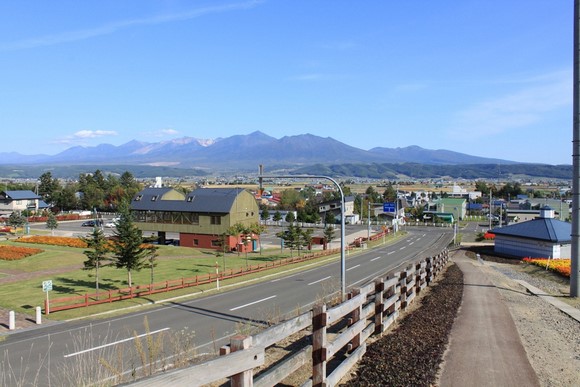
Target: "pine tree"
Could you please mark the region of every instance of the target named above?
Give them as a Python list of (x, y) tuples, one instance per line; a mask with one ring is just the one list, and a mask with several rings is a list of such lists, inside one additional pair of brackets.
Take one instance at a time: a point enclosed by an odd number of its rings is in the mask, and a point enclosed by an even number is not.
[(56, 217), (52, 211), (48, 211), (48, 218), (46, 223), (46, 227), (51, 230), (51, 235), (54, 235), (54, 231), (58, 226), (58, 222), (56, 218)]
[(134, 223), (130, 211), (128, 203), (124, 200), (119, 207), (119, 212), (120, 218), (116, 226), (114, 233), (114, 242), (112, 245), (114, 264), (117, 268), (127, 270), (128, 280), (128, 286), (132, 287), (132, 279), (131, 275), (132, 271), (140, 271), (146, 264), (145, 260), (149, 252), (143, 244), (143, 240), (142, 231), (137, 228)]
[(86, 243), (89, 250), (85, 250), (84, 253), (88, 259), (84, 263), (84, 270), (95, 270), (95, 285), (97, 297), (99, 293), (99, 268), (107, 265), (102, 263), (108, 260), (109, 247), (108, 242), (103, 232), (100, 228), (94, 227), (91, 236), (80, 238)]

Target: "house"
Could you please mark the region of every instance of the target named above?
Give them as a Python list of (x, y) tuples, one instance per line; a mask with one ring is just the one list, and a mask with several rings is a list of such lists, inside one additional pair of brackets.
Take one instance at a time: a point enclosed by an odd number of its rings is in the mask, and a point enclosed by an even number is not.
[(432, 212), (436, 214), (451, 214), (453, 218), (446, 217), (449, 219), (462, 220), (465, 218), (467, 209), (467, 200), (462, 198), (441, 198), (433, 201), (432, 205), (431, 203), (427, 212)]
[(534, 219), (499, 228), (495, 228), (491, 231), (495, 236), (495, 244), (494, 251), (497, 253), (520, 257), (561, 258), (569, 258), (571, 255), (571, 225), (570, 223), (554, 219), (554, 211), (548, 206), (544, 206), (540, 212), (540, 216)]
[[(221, 239), (223, 235), (227, 234), (229, 229), (236, 224), (241, 224), (248, 227), (253, 224), (257, 224), (259, 220), (259, 210), (254, 196), (249, 192), (240, 188), (198, 188), (186, 195), (168, 187), (147, 188), (136, 194), (131, 203), (130, 207), (135, 219), (136, 226), (143, 231), (156, 232), (163, 244), (167, 233), (178, 233), (180, 246), (214, 249), (221, 249)], [(228, 250), (247, 251), (255, 251), (260, 235), (243, 235), (247, 239), (243, 240), (241, 235), (226, 236), (225, 240)]]
[[(324, 219), (327, 213), (332, 213), (338, 221), (341, 217), (341, 200), (339, 199), (335, 200), (323, 202), (318, 205), (318, 209), (320, 216)], [(345, 223), (351, 221), (354, 214), (354, 196), (344, 196), (345, 209), (344, 207)]]
[(40, 209), (45, 209), (49, 207), (42, 199), (42, 197), (29, 190), (8, 190), (0, 192), (0, 214), (10, 214), (16, 211), (22, 211), (27, 210), (36, 211)]

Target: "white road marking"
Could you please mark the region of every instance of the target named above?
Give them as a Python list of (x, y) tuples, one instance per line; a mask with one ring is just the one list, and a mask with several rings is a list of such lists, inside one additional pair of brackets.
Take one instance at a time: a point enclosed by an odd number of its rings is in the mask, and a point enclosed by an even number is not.
[(309, 282), (308, 286), (324, 281), (328, 279), (332, 278), (332, 276), (328, 276), (326, 277), (321, 279), (310, 283)]
[(66, 358), (79, 355), (85, 353), (104, 348), (125, 342), (129, 341), (149, 335), (151, 335), (165, 331), (171, 329), (168, 327), (161, 329), (151, 332), (142, 334), (135, 337), (132, 337), (121, 340), (107, 344), (91, 348), (77, 352), (66, 355), (64, 355), (64, 358)]
[(404, 247), (399, 248), (399, 250), (402, 250), (406, 248), (406, 246), (402, 246)]
[(249, 306), (265, 301), (269, 300), (278, 296), (274, 295), (263, 299), (262, 299), (246, 304), (233, 308), (230, 309), (230, 311), (234, 311), (245, 307)]
[(271, 283), (280, 281), (286, 279), (291, 278), (302, 274), (304, 273), (298, 273), (293, 275), (292, 275), (279, 278), (275, 279), (270, 281)]
[(374, 261), (378, 260), (379, 259), (383, 257), (379, 256), (377, 257), (376, 257), (370, 260), (371, 262)]
[(347, 269), (345, 270), (348, 271), (349, 271), (358, 267), (360, 267), (360, 263), (359, 265), (354, 266)]
[(388, 252), (388, 255), (390, 255), (394, 253), (394, 251), (390, 251), (392, 252)]

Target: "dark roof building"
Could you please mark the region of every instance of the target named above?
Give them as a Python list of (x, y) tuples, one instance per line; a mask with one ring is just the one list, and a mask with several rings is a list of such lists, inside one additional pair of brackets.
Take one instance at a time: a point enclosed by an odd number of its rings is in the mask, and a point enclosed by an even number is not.
[(553, 218), (553, 211), (550, 207), (546, 206), (540, 210), (540, 217), (524, 222), (518, 223), (504, 227), (494, 228), (491, 232), (495, 234), (495, 243), (494, 252), (521, 257), (568, 258), (571, 256), (571, 224), (567, 222), (561, 221)]
[[(259, 208), (253, 195), (245, 189), (239, 188), (198, 188), (186, 195), (171, 188), (163, 187), (161, 188), (146, 188), (135, 195), (131, 203), (131, 210), (135, 217), (136, 224), (142, 231), (152, 231), (164, 237), (166, 233), (178, 233), (181, 246), (208, 248), (219, 248), (218, 239), (229, 231), (232, 226), (239, 224), (247, 227), (259, 222)], [(234, 237), (228, 245), (239, 245)], [(251, 237), (257, 240), (257, 235)]]

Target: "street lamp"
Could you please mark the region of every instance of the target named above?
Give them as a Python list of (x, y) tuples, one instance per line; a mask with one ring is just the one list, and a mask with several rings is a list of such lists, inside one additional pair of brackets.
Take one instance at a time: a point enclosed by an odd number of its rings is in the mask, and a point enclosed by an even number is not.
[(327, 176), (305, 175), (262, 175), (262, 167), (260, 166), (259, 177), (260, 187), (264, 178), (269, 179), (294, 179), (298, 178), (315, 179), (326, 179), (331, 181), (338, 189), (341, 197), (341, 240), (340, 244), (341, 264), (341, 300), (345, 301), (346, 293), (346, 286), (345, 241), (345, 215), (344, 211), (345, 207), (345, 202), (344, 193), (337, 181), (332, 178)]

